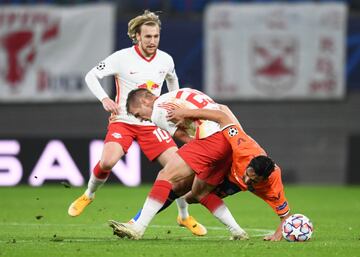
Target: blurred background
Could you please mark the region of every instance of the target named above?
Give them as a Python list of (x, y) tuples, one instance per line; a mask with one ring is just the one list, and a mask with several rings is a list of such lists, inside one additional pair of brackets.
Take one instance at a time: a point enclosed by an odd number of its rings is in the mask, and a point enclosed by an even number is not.
[[(82, 186), (87, 182), (90, 171), (99, 158), (109, 116), (86, 86), (83, 78), (88, 71), (103, 59), (118, 49), (132, 46), (127, 34), (127, 22), (147, 9), (159, 12), (162, 23), (160, 48), (172, 55), (181, 85), (202, 90), (216, 100), (229, 106), (237, 116), (246, 131), (262, 145), (282, 169), (284, 183), (319, 184), (360, 184), (360, 172), (356, 161), (360, 153), (360, 2), (348, 0), (328, 1), (322, 0), (314, 1), (286, 0), (281, 1), (261, 0), (216, 1), (206, 0), (124, 0), (120, 1), (52, 0), (0, 0), (0, 186), (13, 186), (21, 184), (39, 185), (64, 182), (74, 186)], [(114, 169), (110, 181), (130, 186), (153, 182), (161, 166), (148, 162), (135, 143), (125, 158)], [(103, 80), (104, 87), (112, 94), (114, 87), (112, 80)]]

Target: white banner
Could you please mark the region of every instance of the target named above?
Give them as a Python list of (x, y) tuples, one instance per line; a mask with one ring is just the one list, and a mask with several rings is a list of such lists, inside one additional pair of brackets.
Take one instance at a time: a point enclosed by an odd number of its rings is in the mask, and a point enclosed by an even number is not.
[(287, 99), (338, 99), (345, 96), (345, 42), (347, 18), (347, 7), (341, 3), (318, 4), (311, 3), (295, 4), (225, 4), (210, 5), (205, 14), (205, 92), (216, 99), (228, 100), (243, 99), (264, 99), (268, 100)]
[(100, 61), (113, 52), (114, 38), (115, 11), (113, 6), (108, 4), (99, 5), (84, 5), (73, 7), (41, 6), (25, 6), (15, 7), (3, 6), (0, 10), (0, 102), (20, 102), (92, 100), (96, 100), (85, 84), (84, 79), (85, 74)]

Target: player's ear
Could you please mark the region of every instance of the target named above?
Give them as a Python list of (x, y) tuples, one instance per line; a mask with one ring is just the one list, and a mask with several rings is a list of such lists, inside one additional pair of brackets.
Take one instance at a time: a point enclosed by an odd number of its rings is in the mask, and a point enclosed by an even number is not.
[(139, 100), (140, 104), (143, 105), (147, 103), (148, 102), (147, 98), (143, 97), (142, 96)]
[(139, 42), (141, 38), (141, 37), (139, 32), (135, 32), (137, 33), (135, 34), (137, 42)]

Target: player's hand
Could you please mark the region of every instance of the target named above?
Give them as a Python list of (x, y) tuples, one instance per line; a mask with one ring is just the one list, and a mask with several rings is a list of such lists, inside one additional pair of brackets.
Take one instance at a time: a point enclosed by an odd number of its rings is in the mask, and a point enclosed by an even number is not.
[(264, 239), (264, 241), (280, 241), (282, 238), (282, 234), (280, 233), (281, 234), (273, 233), (275, 234), (265, 236)]
[(110, 112), (116, 115), (120, 114), (119, 113), (119, 109), (120, 111), (119, 105), (113, 101), (113, 100), (108, 97), (107, 97), (103, 99), (102, 100), (103, 108), (108, 112)]
[(290, 214), (290, 213), (285, 216), (280, 218), (280, 222), (275, 232), (273, 233), (275, 234), (265, 236), (264, 239), (266, 241), (280, 241), (282, 238), (282, 225), (284, 221)]
[(172, 107), (172, 108), (168, 110), (167, 115), (167, 120), (174, 122), (176, 125), (177, 126), (178, 126), (185, 123), (185, 119), (188, 109), (185, 109), (176, 107)]

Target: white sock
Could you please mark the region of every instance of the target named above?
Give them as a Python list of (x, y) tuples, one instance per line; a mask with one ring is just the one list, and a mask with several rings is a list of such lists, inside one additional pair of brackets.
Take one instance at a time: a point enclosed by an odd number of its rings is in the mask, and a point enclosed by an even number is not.
[(140, 215), (135, 224), (138, 231), (141, 231), (139, 232), (144, 233), (147, 227), (156, 214), (161, 208), (163, 205), (163, 204), (153, 199), (148, 197), (145, 202)]
[(90, 198), (93, 198), (98, 188), (99, 188), (106, 182), (107, 178), (105, 179), (100, 179), (96, 177), (92, 172), (90, 178), (88, 182), (88, 187), (86, 191), (85, 190), (85, 195)]
[(232, 215), (230, 211), (225, 205), (222, 205), (214, 211), (213, 215), (217, 218), (225, 225), (226, 225), (232, 234), (241, 234), (245, 232), (237, 223)]
[(178, 214), (183, 220), (189, 217), (188, 206), (188, 204), (183, 197), (179, 197), (181, 198), (177, 198), (176, 201), (178, 209)]

